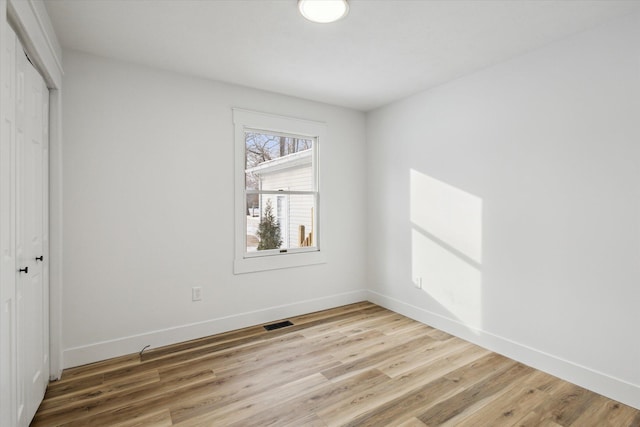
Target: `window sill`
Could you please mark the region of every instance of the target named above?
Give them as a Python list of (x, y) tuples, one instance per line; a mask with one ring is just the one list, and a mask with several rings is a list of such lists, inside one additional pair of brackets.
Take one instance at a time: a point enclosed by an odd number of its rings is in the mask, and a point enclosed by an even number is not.
[(278, 255), (259, 257), (242, 258), (234, 260), (234, 274), (242, 274), (262, 271), (291, 268), (327, 263), (324, 253), (320, 251), (313, 251), (315, 252), (291, 253), (284, 255)]

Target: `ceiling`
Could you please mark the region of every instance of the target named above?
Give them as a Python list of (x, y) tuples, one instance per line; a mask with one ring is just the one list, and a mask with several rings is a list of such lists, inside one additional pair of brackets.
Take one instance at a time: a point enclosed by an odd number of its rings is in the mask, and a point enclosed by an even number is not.
[(334, 24), (313, 24), (298, 14), (295, 0), (45, 0), (46, 5), (56, 32), (63, 47), (187, 74), (367, 111), (463, 75), (499, 62), (625, 14), (640, 10), (640, 0), (456, 0), (350, 0), (350, 14), (344, 19)]

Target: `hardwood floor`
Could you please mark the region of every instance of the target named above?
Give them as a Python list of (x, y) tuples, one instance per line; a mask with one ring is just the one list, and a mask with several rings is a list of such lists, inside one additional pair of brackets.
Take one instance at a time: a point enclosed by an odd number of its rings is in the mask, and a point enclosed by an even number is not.
[(365, 302), (292, 318), (293, 326), (270, 331), (257, 326), (191, 341), (67, 370), (60, 381), (51, 383), (33, 422), (33, 426), (288, 426), (393, 426), (416, 427), (448, 425), (465, 426), (640, 426), (640, 411), (616, 402), (372, 304)]

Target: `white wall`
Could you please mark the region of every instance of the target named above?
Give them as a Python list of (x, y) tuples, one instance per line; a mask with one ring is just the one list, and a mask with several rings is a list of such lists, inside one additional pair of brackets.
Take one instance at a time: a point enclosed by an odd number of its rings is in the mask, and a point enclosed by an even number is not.
[[(364, 113), (260, 91), (178, 75), (65, 50), (64, 145), (64, 297), (63, 339), (66, 367), (137, 351), (147, 344), (155, 346), (365, 299), (365, 256), (363, 211), (365, 206)], [(308, 267), (233, 276), (233, 138), (232, 107), (327, 122), (328, 138), (321, 148), (322, 200), (328, 208), (323, 229), (327, 263)], [(191, 302), (191, 286), (202, 286), (203, 302)]]
[[(454, 81), (373, 112), (367, 115), (369, 244), (368, 273), (371, 299), (384, 305), (640, 408), (640, 223), (640, 15), (636, 14)], [(412, 279), (422, 277), (422, 289), (414, 288)]]

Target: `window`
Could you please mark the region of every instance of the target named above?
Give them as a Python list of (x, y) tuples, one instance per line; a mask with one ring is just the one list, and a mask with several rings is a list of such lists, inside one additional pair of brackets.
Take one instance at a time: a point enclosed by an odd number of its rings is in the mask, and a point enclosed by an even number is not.
[(324, 262), (324, 255), (320, 249), (320, 233), (321, 217), (319, 185), (319, 147), (326, 131), (323, 123), (234, 109), (233, 113), (235, 130), (235, 212), (236, 216), (234, 273), (242, 273), (315, 264)]

